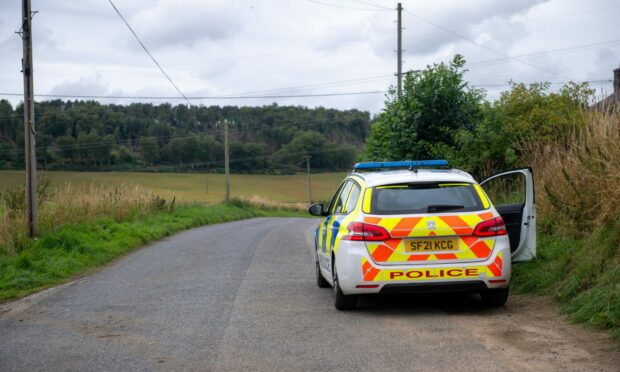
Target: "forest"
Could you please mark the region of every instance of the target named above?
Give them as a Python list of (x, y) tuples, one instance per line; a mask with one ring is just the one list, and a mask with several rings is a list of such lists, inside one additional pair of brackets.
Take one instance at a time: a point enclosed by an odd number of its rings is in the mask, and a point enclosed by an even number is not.
[[(136, 103), (125, 105), (100, 103), (93, 101), (70, 101), (54, 100), (37, 102), (35, 108), (38, 167), (48, 170), (127, 170), (152, 171), (222, 171), (224, 166), (224, 119), (229, 121), (230, 166), (232, 171), (240, 173), (293, 173), (305, 168), (305, 158), (309, 156), (312, 169), (318, 171), (335, 171), (349, 169), (357, 157), (370, 130), (371, 114), (357, 110), (342, 111), (333, 109), (270, 105), (259, 107), (245, 107), (193, 106), (164, 104)], [(0, 169), (24, 169), (23, 105), (13, 106), (7, 100), (0, 100)]]

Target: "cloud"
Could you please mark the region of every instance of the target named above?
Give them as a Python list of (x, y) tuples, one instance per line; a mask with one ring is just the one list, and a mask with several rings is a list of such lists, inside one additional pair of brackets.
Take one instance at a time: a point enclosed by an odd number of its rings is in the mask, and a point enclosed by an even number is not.
[[(486, 45), (501, 42), (503, 50), (507, 49), (512, 41), (518, 37), (523, 28), (518, 29), (518, 21), (511, 20), (514, 17), (550, 0), (515, 0), (498, 2), (493, 0), (472, 0), (464, 2), (460, 1), (438, 0), (431, 3), (422, 3), (421, 7), (409, 9), (405, 6), (405, 12), (403, 16), (403, 25), (406, 29), (409, 37), (404, 39), (403, 44), (408, 53), (415, 55), (431, 54), (436, 52), (450, 44), (466, 42), (461, 38), (431, 24), (431, 22), (462, 35), (467, 38)], [(514, 29), (516, 33), (507, 33), (497, 34), (501, 27), (497, 25)], [(385, 47), (377, 45), (377, 50), (385, 52)], [(381, 25), (380, 32), (386, 32), (386, 25)], [(391, 23), (389, 29), (395, 34), (395, 28)]]
[[(322, 93), (384, 90), (395, 82), (396, 11), (358, 11), (327, 6), (303, 0), (113, 0), (163, 67), (186, 95), (223, 95), (298, 87), (290, 93)], [(471, 83), (487, 86), (491, 100), (507, 87), (498, 85), (512, 79), (527, 82), (545, 80), (559, 82), (568, 80), (543, 70), (551, 70), (575, 80), (610, 78), (620, 59), (618, 44), (595, 45), (613, 39), (617, 32), (617, 0), (468, 0), (402, 0), (405, 9), (489, 47), (514, 56), (538, 53), (534, 56), (522, 58), (526, 63), (506, 59), (493, 64), (472, 64), (467, 76)], [(34, 19), (36, 93), (162, 96), (175, 97), (177, 93), (139, 46), (106, 0), (37, 0), (32, 6), (41, 11)], [(415, 69), (451, 59), (455, 53), (463, 54), (468, 62), (501, 59), (500, 55), (476, 46), (418, 19), (405, 11), (403, 15), (404, 69)], [(5, 92), (21, 92), (23, 83), (20, 75), (21, 41), (13, 32), (19, 27), (20, 1), (0, 1), (0, 82)], [(344, 108), (356, 107), (378, 112), (385, 101), (382, 95), (205, 101), (209, 104), (244, 105), (277, 103)], [(324, 2), (362, 8), (349, 0), (330, 0)], [(563, 48), (590, 44), (592, 48), (555, 52)], [(392, 7), (397, 1), (366, 0)], [(336, 81), (353, 81), (349, 83), (314, 85)], [(598, 84), (609, 89), (612, 84)]]
[(177, 0), (158, 0), (156, 5), (140, 11), (131, 18), (130, 23), (135, 27), (138, 34), (149, 47), (160, 47), (180, 45), (192, 46), (201, 41), (208, 40), (214, 41), (228, 39), (242, 30), (243, 26), (243, 13), (238, 12), (243, 5), (241, 0), (232, 2), (191, 0), (181, 2)]
[(95, 77), (82, 77), (76, 80), (66, 81), (56, 85), (50, 90), (50, 95), (120, 95), (121, 91), (119, 90), (111, 90), (109, 86), (99, 75)]

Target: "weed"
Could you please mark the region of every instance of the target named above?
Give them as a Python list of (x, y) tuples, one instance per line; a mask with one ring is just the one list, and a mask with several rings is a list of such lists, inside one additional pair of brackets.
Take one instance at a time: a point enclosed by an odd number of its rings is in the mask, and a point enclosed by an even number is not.
[[(110, 217), (117, 221), (124, 221), (141, 215), (143, 216), (162, 211), (170, 211), (174, 209), (175, 198), (164, 194), (156, 194), (148, 188), (127, 184), (112, 186), (104, 184), (91, 184), (87, 187), (78, 189), (70, 184), (55, 188), (47, 178), (43, 178), (38, 186), (39, 204), (39, 229), (42, 234), (70, 224), (93, 221), (102, 217)], [(25, 225), (25, 191), (23, 186), (18, 186), (12, 189), (8, 189), (1, 194), (0, 203), (3, 207), (3, 212), (0, 216), (0, 248), (7, 253), (18, 253), (28, 242)]]

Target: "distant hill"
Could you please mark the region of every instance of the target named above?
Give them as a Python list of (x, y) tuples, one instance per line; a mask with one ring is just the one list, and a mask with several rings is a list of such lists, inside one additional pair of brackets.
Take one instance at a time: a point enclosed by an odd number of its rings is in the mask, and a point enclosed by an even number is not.
[[(313, 169), (325, 171), (343, 170), (351, 166), (369, 131), (370, 113), (361, 111), (272, 105), (259, 107), (208, 106), (160, 105), (137, 103), (127, 105), (103, 104), (93, 101), (54, 101), (37, 102), (35, 110), (37, 134), (37, 155), (39, 167), (47, 169), (84, 170), (144, 170), (157, 171), (218, 170), (223, 168), (223, 129), (217, 122), (227, 119), (235, 123), (230, 128), (230, 146), (231, 168), (237, 172), (266, 173), (290, 173), (298, 170), (306, 155), (310, 155)], [(0, 100), (0, 169), (23, 168), (23, 109), (21, 105), (13, 108), (7, 100)]]

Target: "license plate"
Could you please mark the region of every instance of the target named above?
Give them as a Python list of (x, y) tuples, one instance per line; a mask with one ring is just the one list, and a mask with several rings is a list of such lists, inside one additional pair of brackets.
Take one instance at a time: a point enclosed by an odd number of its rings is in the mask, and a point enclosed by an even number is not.
[(458, 243), (457, 239), (416, 239), (412, 240), (408, 240), (405, 246), (406, 252), (422, 252), (445, 251), (453, 251), (458, 250)]

